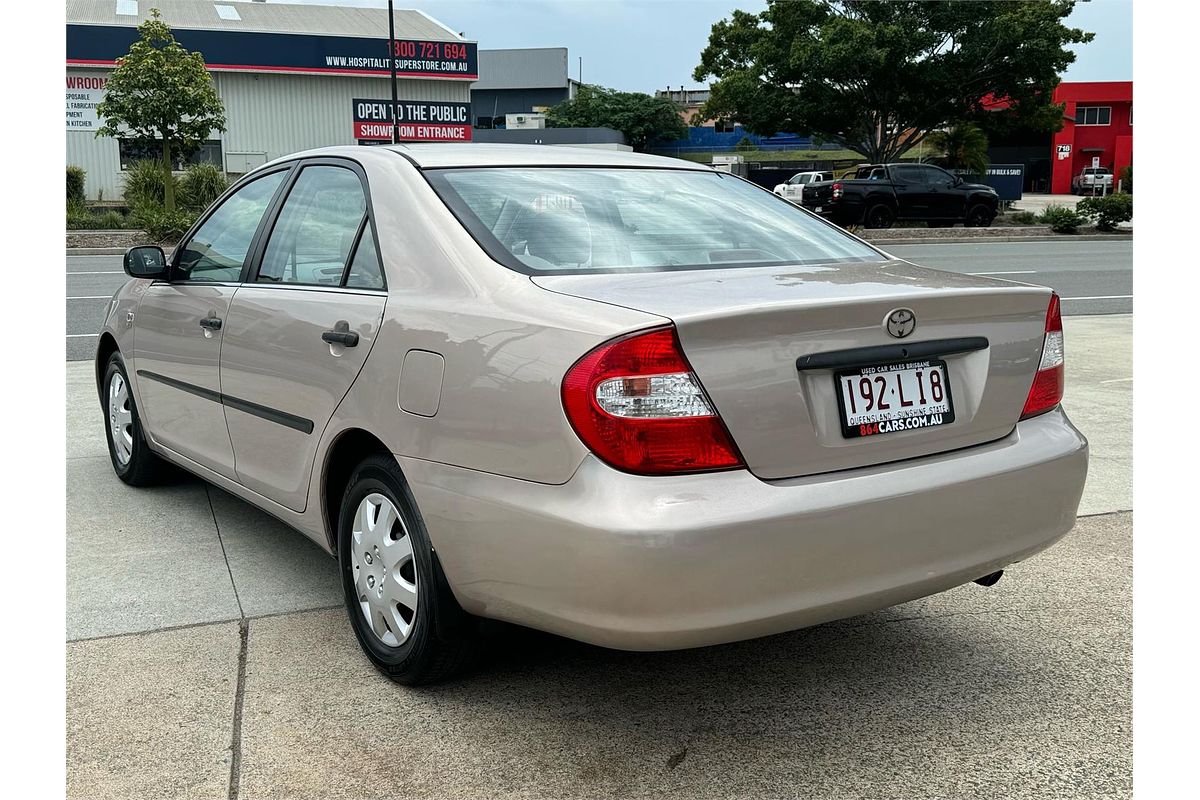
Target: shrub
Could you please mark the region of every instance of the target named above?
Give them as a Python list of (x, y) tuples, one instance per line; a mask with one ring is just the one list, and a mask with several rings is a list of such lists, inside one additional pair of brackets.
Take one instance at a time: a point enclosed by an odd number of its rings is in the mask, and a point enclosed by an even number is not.
[(82, 203), (86, 200), (85, 191), (85, 185), (86, 171), (81, 167), (68, 165), (66, 168), (66, 196), (68, 204), (73, 202), (78, 203)]
[(199, 213), (207, 208), (227, 189), (229, 182), (222, 170), (214, 164), (204, 163), (188, 166), (179, 182), (180, 205), (188, 210)]
[(68, 202), (66, 225), (68, 230), (116, 230), (125, 229), (131, 227), (131, 220), (115, 209), (109, 209), (102, 212), (96, 211), (77, 201)]
[(1095, 220), (1096, 227), (1100, 230), (1107, 231), (1115, 230), (1119, 222), (1129, 222), (1132, 218), (1133, 199), (1131, 194), (1120, 193), (1081, 199), (1076, 208), (1079, 214), (1087, 218)]
[(1049, 225), (1055, 233), (1075, 233), (1078, 227), (1087, 220), (1074, 210), (1064, 206), (1050, 205), (1042, 214), (1040, 221)]
[(1123, 168), (1120, 174), (1120, 179), (1123, 193), (1124, 192), (1132, 194), (1132, 188), (1133, 184), (1132, 177), (1132, 164)]
[(174, 211), (169, 212), (159, 206), (147, 205), (141, 205), (135, 209), (132, 215), (132, 220), (141, 228), (146, 231), (149, 238), (156, 242), (176, 242), (190, 227), (197, 217), (194, 213), (178, 209)]
[(1019, 225), (1031, 225), (1037, 223), (1037, 217), (1033, 212), (1027, 211), (1019, 211), (1012, 214), (1011, 217), (1012, 222)]
[[(165, 178), (161, 161), (147, 159), (133, 162), (125, 172), (124, 185), (124, 198), (131, 207), (148, 206), (160, 207), (164, 204), (165, 190)], [(170, 178), (178, 189), (178, 180), (173, 174)]]

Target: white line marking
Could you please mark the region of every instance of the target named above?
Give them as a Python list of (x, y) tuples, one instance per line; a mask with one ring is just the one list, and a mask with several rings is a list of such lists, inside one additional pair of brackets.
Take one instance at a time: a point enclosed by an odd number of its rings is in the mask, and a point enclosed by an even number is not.
[(96, 333), (88, 333), (84, 334), (66, 334), (67, 339), (68, 338), (96, 337), (100, 334)]
[(105, 299), (111, 299), (111, 295), (105, 295), (101, 296), (70, 296), (66, 297), (66, 300), (82, 300)]
[(1108, 384), (1120, 382), (1129, 382), (1135, 379), (1132, 377), (1128, 377), (1126, 378), (1105, 380), (1100, 382), (1102, 384)]
[(1132, 299), (1133, 295), (1116, 295), (1112, 296), (1095, 296), (1073, 297), (1065, 297), (1059, 299), (1063, 300), (1100, 300), (1123, 299)]
[(99, 274), (125, 274), (123, 270), (113, 271), (96, 271), (84, 270), (82, 271), (69, 271), (65, 274), (70, 275)]
[(999, 275), (1037, 274), (1035, 270), (1023, 270), (1021, 271), (994, 271), (984, 272), (966, 273), (969, 275), (976, 276)]

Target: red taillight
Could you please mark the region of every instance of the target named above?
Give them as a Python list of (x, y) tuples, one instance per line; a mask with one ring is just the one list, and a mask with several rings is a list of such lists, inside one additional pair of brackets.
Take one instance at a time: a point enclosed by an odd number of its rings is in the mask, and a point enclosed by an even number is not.
[(674, 328), (664, 328), (617, 339), (599, 346), (580, 359), (564, 376), (562, 391), (563, 404), (568, 419), (584, 444), (605, 462), (621, 470), (642, 474), (659, 474), (721, 470), (743, 466), (742, 458), (682, 353)]
[(838, 183), (834, 183), (832, 187), (832, 199), (839, 199), (843, 197), (843, 193), (844, 187), (840, 182)]
[(1043, 346), (1039, 365), (1022, 413), (1022, 419), (1048, 411), (1060, 403), (1064, 393), (1064, 340), (1059, 297), (1055, 292), (1051, 297), (1047, 313)]

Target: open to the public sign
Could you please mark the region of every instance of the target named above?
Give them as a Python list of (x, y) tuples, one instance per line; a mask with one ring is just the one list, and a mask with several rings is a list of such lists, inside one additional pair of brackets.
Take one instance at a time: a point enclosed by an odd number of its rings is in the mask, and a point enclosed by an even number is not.
[[(397, 104), (399, 141), (471, 141), (472, 133), (470, 103), (461, 102), (399, 100)], [(366, 99), (353, 99), (354, 137), (360, 141), (392, 141), (393, 129), (390, 100)]]
[(843, 434), (844, 438), (857, 438), (941, 426), (955, 421), (947, 366), (943, 360), (933, 359), (862, 367), (835, 372)]

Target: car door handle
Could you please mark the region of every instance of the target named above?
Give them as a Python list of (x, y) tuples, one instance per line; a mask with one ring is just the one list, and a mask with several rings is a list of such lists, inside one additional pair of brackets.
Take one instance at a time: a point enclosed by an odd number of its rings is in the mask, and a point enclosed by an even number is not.
[(200, 326), (208, 330), (220, 330), (222, 326), (222, 319), (215, 317), (207, 317), (201, 319), (199, 322)]
[(346, 347), (355, 347), (359, 341), (359, 337), (358, 333), (341, 330), (330, 330), (322, 333), (322, 340), (331, 344), (340, 344)]

